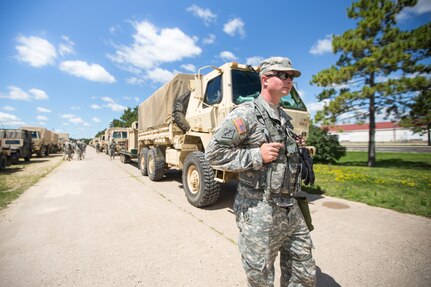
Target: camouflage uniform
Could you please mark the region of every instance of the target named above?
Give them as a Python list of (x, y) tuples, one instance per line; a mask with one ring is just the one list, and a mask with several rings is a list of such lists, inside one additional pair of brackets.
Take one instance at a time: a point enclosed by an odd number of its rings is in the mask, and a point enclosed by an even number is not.
[[(281, 108), (277, 107), (279, 114), (260, 96), (253, 102), (248, 102), (239, 106), (228, 115), (210, 142), (206, 151), (207, 160), (216, 168), (229, 171), (239, 171), (239, 183), (234, 205), (234, 210), (240, 233), (238, 243), (249, 286), (273, 286), (274, 278), (274, 262), (280, 250), (281, 280), (281, 286), (314, 286), (316, 269), (314, 260), (311, 252), (312, 244), (308, 229), (297, 203), (293, 196), (300, 189), (299, 160), (299, 154), (289, 117)], [(281, 150), (277, 159), (271, 163), (263, 164), (260, 149), (262, 144), (271, 140), (283, 143), (286, 148)], [(268, 129), (264, 119), (260, 114), (267, 113), (279, 135), (274, 134), (274, 128)]]

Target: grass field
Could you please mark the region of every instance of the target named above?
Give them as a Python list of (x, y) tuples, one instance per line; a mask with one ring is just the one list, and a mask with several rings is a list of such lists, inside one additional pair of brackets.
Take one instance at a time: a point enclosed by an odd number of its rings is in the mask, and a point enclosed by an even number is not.
[(316, 181), (314, 186), (305, 188), (305, 191), (315, 194), (323, 194), (327, 195), (365, 203), (373, 206), (377, 206), (392, 209), (401, 212), (414, 214), (431, 217), (431, 153), (377, 153), (377, 166), (372, 169), (367, 166), (367, 152), (347, 152), (346, 156), (340, 159), (339, 163), (335, 165), (331, 165), (315, 164)]

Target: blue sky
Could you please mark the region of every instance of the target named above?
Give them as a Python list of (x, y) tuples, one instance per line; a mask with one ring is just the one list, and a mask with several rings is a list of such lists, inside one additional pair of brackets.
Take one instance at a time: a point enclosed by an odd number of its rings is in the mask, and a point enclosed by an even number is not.
[[(309, 84), (311, 76), (335, 63), (337, 56), (332, 54), (330, 37), (355, 27), (355, 22), (347, 18), (346, 10), (353, 1), (328, 0), (280, 1), (267, 0), (263, 2), (245, 1), (208, 1), (90, 0), (49, 0), (1, 0), (0, 8), (0, 127), (17, 128), (23, 125), (42, 126), (57, 132), (66, 132), (75, 138), (91, 138), (99, 131), (107, 127), (112, 120), (120, 117), (125, 107), (133, 107), (139, 104), (176, 73), (195, 73), (199, 67), (207, 65), (219, 65), (231, 61), (256, 65), (263, 59), (272, 56), (285, 56), (291, 59), (295, 68), (301, 70), (302, 76), (296, 80), (297, 86), (312, 115), (323, 105), (317, 102), (315, 95), (321, 90)], [(420, 0), (416, 7), (403, 12), (398, 22), (401, 28), (410, 29), (429, 22), (431, 18), (431, 0)]]

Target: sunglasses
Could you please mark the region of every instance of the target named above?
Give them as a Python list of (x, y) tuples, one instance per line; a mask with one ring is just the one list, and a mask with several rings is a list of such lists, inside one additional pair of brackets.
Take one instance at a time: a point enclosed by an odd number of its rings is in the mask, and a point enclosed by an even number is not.
[(270, 77), (274, 77), (274, 76), (282, 80), (285, 80), (289, 78), (289, 79), (293, 80), (294, 78), (294, 76), (293, 75), (286, 72), (275, 72), (277, 73), (268, 74), (264, 76)]

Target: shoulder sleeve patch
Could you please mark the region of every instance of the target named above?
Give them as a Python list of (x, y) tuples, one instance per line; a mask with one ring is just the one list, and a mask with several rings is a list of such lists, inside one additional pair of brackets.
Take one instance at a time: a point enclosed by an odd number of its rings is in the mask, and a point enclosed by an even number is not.
[(242, 118), (238, 118), (233, 120), (234, 125), (237, 131), (240, 135), (246, 132), (247, 132), (246, 126)]

